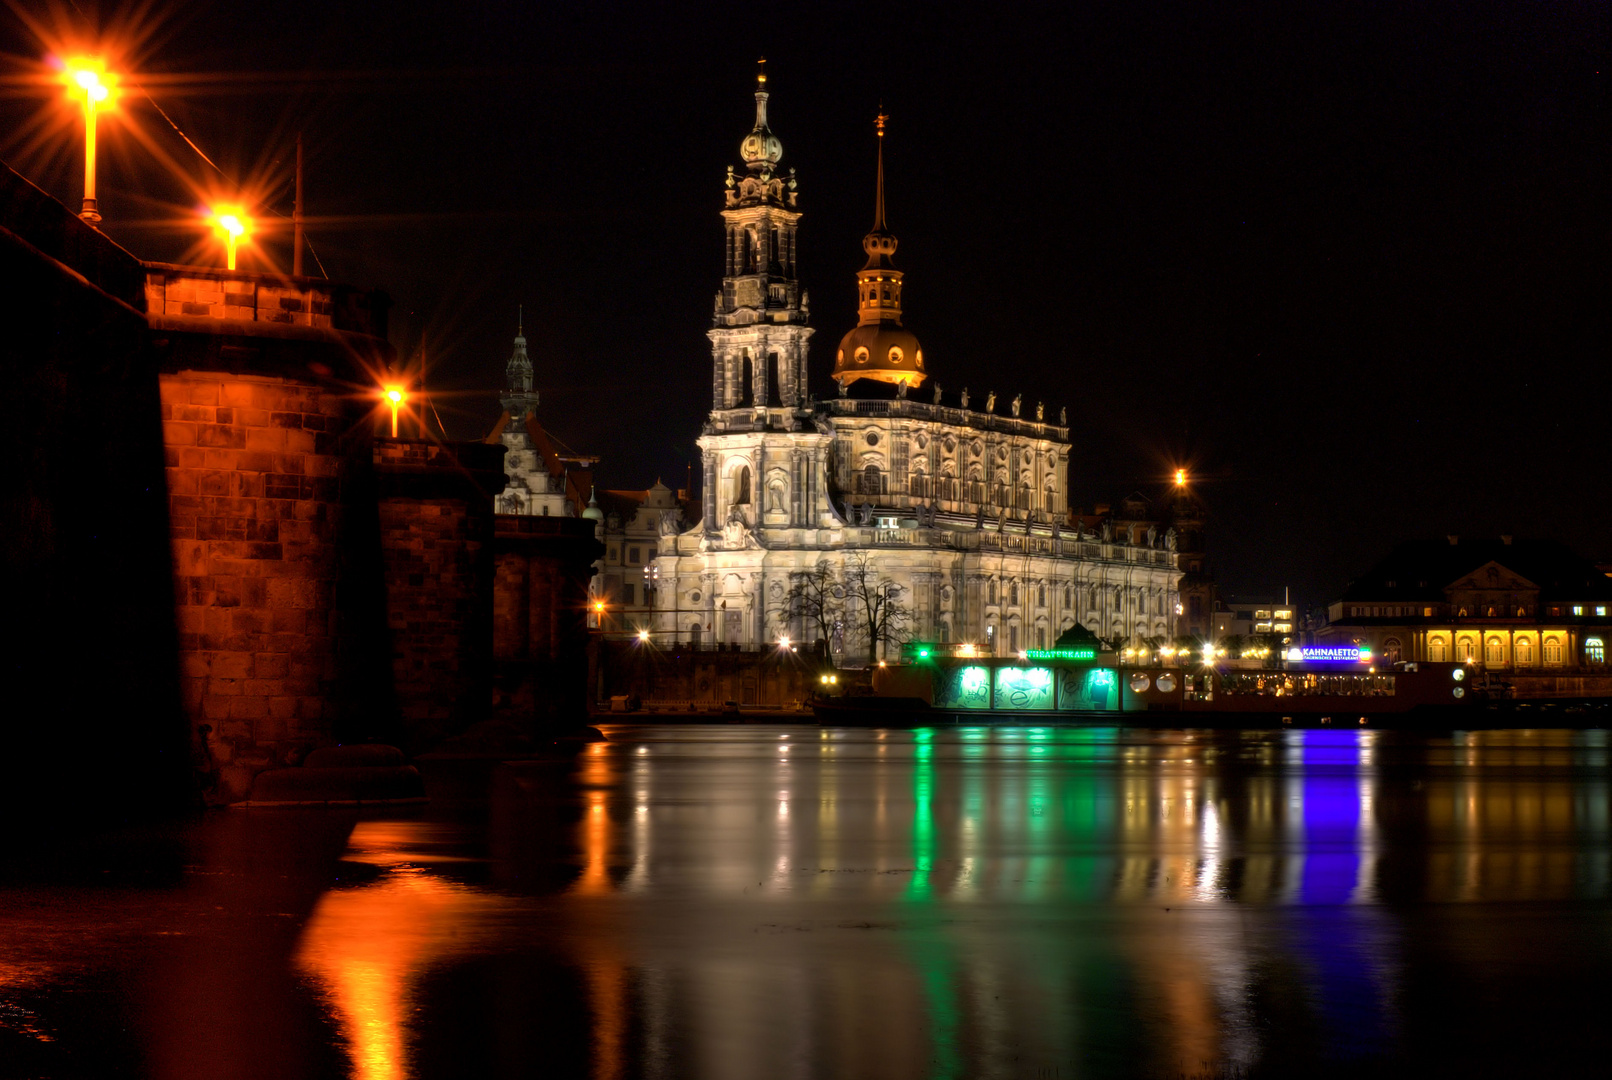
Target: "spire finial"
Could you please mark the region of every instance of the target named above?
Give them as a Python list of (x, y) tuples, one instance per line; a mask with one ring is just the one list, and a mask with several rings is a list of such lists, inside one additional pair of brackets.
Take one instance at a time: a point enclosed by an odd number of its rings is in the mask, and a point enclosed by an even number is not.
[(877, 170), (875, 231), (880, 232), (885, 231), (884, 180), (882, 148), (886, 125), (889, 118), (883, 111), (881, 102), (880, 110), (876, 118), (876, 132), (878, 139), (878, 163)]
[(523, 304), (518, 304), (518, 327), (517, 336), (522, 337), (524, 336), (523, 324)]
[(757, 89), (763, 92), (766, 88), (767, 78), (765, 57), (758, 58), (757, 77)]

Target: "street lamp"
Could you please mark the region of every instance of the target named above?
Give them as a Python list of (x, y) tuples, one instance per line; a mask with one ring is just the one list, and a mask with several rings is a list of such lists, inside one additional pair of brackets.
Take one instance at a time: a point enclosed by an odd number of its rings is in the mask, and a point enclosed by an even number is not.
[(640, 628), (637, 634), (638, 640), (642, 643), (647, 644), (650, 640), (650, 630), (647, 628)]
[(213, 208), (209, 219), (212, 225), (224, 235), (227, 255), (227, 269), (235, 271), (237, 263), (237, 246), (240, 241), (250, 238), (250, 221), (239, 206), (218, 206)]
[(85, 183), (81, 219), (93, 225), (101, 221), (96, 194), (96, 125), (98, 106), (109, 101), (115, 78), (106, 74), (102, 61), (84, 58), (67, 61), (65, 72), (70, 96), (76, 99), (82, 95), (85, 124)]
[[(398, 421), (399, 409), (406, 398), (406, 393), (399, 386), (390, 386), (385, 389), (384, 397), (389, 402), (391, 411), (391, 437), (395, 439), (398, 435)], [(233, 255), (230, 266), (233, 270)]]

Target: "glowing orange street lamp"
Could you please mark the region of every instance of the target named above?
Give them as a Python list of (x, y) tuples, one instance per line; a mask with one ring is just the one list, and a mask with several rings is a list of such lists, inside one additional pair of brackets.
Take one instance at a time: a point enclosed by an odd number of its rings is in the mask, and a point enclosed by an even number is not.
[(102, 61), (85, 58), (68, 60), (65, 66), (65, 75), (69, 88), (69, 96), (77, 100), (82, 95), (85, 123), (85, 176), (83, 204), (80, 217), (90, 224), (98, 224), (102, 219), (98, 209), (95, 182), (96, 177), (97, 117), (98, 107), (110, 99), (115, 78), (106, 74)]
[(227, 268), (232, 271), (236, 269), (237, 244), (244, 239), (249, 239), (251, 222), (239, 206), (220, 206), (213, 208), (209, 222), (225, 236), (227, 256)]
[(398, 438), (398, 419), (399, 409), (406, 398), (406, 394), (399, 386), (391, 386), (386, 388), (384, 396), (390, 405), (391, 411), (391, 438)]

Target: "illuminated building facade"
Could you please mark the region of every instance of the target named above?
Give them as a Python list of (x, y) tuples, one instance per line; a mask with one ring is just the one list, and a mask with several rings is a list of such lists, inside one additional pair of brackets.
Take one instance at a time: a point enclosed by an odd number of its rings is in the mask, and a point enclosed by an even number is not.
[(1521, 673), (1607, 673), (1606, 648), (1612, 637), (1612, 579), (1561, 543), (1500, 538), (1475, 541), (1452, 536), (1446, 541), (1413, 541), (1401, 545), (1330, 605), (1315, 635), (1317, 644), (1353, 642), (1370, 646), (1382, 661), (1473, 661), (1493, 670)]
[(835, 571), (862, 555), (912, 618), (908, 632), (926, 640), (975, 643), (997, 654), (1047, 645), (1076, 623), (1118, 641), (1173, 634), (1179, 577), (1174, 532), (1152, 527), (1122, 533), (1105, 524), (1093, 532), (1069, 516), (1067, 479), (1071, 446), (1067, 421), (1014, 398), (1005, 415), (997, 414), (996, 393), (944, 399), (938, 385), (920, 401), (915, 395), (930, 377), (920, 343), (902, 324), (902, 274), (892, 265), (897, 242), (885, 223), (881, 121), (875, 226), (863, 240), (868, 262), (857, 275), (859, 319), (836, 348), (832, 374), (838, 396), (816, 402), (807, 388), (808, 299), (796, 276), (798, 185), (794, 173), (778, 174), (781, 145), (767, 125), (765, 75), (756, 91), (756, 126), (741, 144), (744, 176), (729, 172), (725, 207), (726, 271), (709, 334), (712, 345), (712, 407), (700, 438), (704, 484), (698, 524), (661, 534), (653, 631), (661, 641), (755, 648), (786, 635), (803, 639), (809, 632), (788, 610), (791, 586), (821, 561)]
[(504, 411), (486, 441), (506, 446), (504, 469), (508, 480), (506, 490), (496, 498), (496, 511), (501, 514), (570, 517), (579, 516), (587, 504), (596, 457), (573, 453), (536, 421), (535, 411), (541, 398), (533, 383), (534, 369), (527, 352), (527, 342), (522, 325), (514, 340), (514, 348), (506, 367), (507, 390), (499, 397)]

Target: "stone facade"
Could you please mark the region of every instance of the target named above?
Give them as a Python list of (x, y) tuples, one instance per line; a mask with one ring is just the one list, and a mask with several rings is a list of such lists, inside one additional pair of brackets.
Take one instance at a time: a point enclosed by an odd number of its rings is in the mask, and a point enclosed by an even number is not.
[(493, 496), (503, 482), (501, 447), (401, 439), (375, 441), (373, 454), (379, 496), (378, 519), (386, 601), (386, 624), (391, 647), (392, 684), (405, 750), (417, 753), (487, 717), (492, 697), (494, 607)]
[(345, 424), (343, 395), (281, 378), (186, 370), (160, 376), (160, 385), (184, 706), (204, 735), (226, 790), (240, 787), (253, 772), (277, 764), (290, 747), (323, 741), (330, 719), (325, 712), (335, 681), (334, 583), (339, 562), (338, 533), (342, 526), (341, 455), (325, 431)]
[[(974, 643), (986, 651), (1007, 652), (1047, 645), (1076, 622), (1120, 641), (1173, 634), (1179, 572), (1172, 535), (1151, 529), (1124, 535), (1090, 534), (1072, 521), (1066, 496), (1071, 447), (1066, 421), (1049, 422), (1038, 404), (1031, 419), (1015, 397), (1008, 417), (996, 413), (994, 392), (972, 409), (966, 389), (954, 403), (906, 397), (920, 377), (904, 367), (873, 376), (836, 367), (841, 397), (816, 403), (806, 391), (807, 308), (794, 277), (796, 185), (772, 175), (781, 149), (765, 126), (765, 92), (758, 92), (758, 124), (742, 149), (749, 175), (736, 185), (731, 173), (724, 222), (729, 242), (713, 330), (713, 405), (699, 441), (704, 479), (700, 522), (685, 531), (661, 531), (652, 633), (661, 642), (757, 648), (784, 635), (800, 638), (810, 630), (789, 614), (790, 587), (821, 560), (836, 570), (863, 554), (913, 617), (909, 633), (924, 640)], [(895, 241), (883, 225), (882, 188), (872, 250), (886, 276)], [(869, 295), (862, 284), (857, 302), (884, 322), (892, 322), (900, 304)], [(852, 397), (848, 385), (878, 378), (895, 397)], [(755, 145), (772, 147), (771, 154), (751, 155)]]
[(497, 515), (494, 534), (493, 649), (495, 668), (495, 707), (558, 722), (575, 722), (586, 714), (588, 697), (583, 676), (588, 667), (586, 613), (589, 586), (600, 545), (594, 537), (594, 522), (585, 519), (530, 516)]

